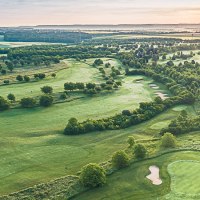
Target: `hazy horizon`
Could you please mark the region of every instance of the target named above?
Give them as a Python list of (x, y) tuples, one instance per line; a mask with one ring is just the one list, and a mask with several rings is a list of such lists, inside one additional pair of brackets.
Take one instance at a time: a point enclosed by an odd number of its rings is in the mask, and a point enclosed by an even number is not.
[(12, 0), (8, 2), (7, 0), (1, 0), (0, 7), (3, 8), (0, 13), (0, 18), (4, 20), (0, 20), (0, 26), (25, 26), (42, 25), (81, 24), (122, 24), (166, 24), (193, 23), (195, 24), (200, 23), (200, 4), (199, 0), (170, 0), (166, 1), (156, 0), (142, 0), (138, 1), (134, 0), (112, 0), (108, 1), (104, 0), (56, 0), (58, 1), (50, 0)]

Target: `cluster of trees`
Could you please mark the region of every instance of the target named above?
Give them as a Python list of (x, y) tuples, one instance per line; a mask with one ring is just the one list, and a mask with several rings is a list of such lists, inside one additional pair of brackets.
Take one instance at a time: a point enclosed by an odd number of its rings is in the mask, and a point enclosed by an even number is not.
[[(198, 98), (200, 94), (200, 82), (199, 78), (200, 72), (199, 63), (193, 60), (191, 61), (185, 61), (176, 66), (172, 60), (167, 62), (168, 63), (160, 65), (156, 63), (161, 55), (165, 60), (166, 56), (166, 52), (169, 53), (175, 51), (179, 51), (172, 59), (181, 58), (185, 59), (191, 57), (195, 54), (191, 51), (190, 55), (184, 55), (181, 50), (189, 50), (196, 49), (200, 48), (200, 45), (195, 44), (185, 45), (187, 44), (182, 45), (178, 45), (166, 47), (165, 45), (160, 46), (151, 44), (151, 45), (146, 44), (142, 44), (137, 50), (128, 52), (122, 52), (118, 54), (119, 57), (122, 62), (127, 68), (127, 75), (133, 75), (137, 73), (137, 70), (128, 70), (131, 68), (138, 69), (138, 73), (152, 77), (158, 81), (162, 80), (164, 84), (173, 84), (173, 87), (182, 88), (180, 91), (184, 88), (184, 91), (188, 90), (193, 95)], [(150, 58), (153, 62), (151, 65), (149, 62)], [(167, 50), (165, 53), (164, 49)]]
[(173, 55), (171, 59), (173, 60), (180, 59), (186, 60), (193, 57), (195, 55), (191, 50), (190, 54), (185, 54), (181, 51), (182, 52), (178, 52), (178, 53)]
[(69, 32), (61, 30), (51, 31), (53, 30), (14, 30), (10, 31), (7, 31), (4, 35), (4, 39), (5, 41), (16, 42), (42, 42), (61, 43), (77, 43), (87, 39), (91, 39), (92, 37), (90, 34), (82, 32)]
[(161, 130), (160, 134), (163, 135), (165, 133), (169, 132), (175, 135), (177, 135), (194, 131), (200, 130), (200, 116), (194, 117), (188, 116), (187, 112), (183, 110), (178, 118), (172, 121), (171, 122), (168, 126), (168, 127)]
[(117, 89), (118, 87), (122, 85), (120, 81), (116, 81), (116, 82), (113, 80), (107, 80), (106, 83), (97, 84), (95, 83), (83, 83), (79, 82), (75, 83), (71, 82), (68, 82), (64, 84), (64, 89), (67, 91), (73, 91), (77, 90), (82, 91), (87, 94), (96, 94), (102, 91), (103, 90), (111, 91), (113, 88)]
[[(106, 172), (103, 167), (99, 165), (94, 163), (90, 163), (82, 168), (80, 175), (80, 181), (84, 187), (90, 188), (94, 188), (103, 186), (106, 182)], [(125, 151), (121, 150), (119, 150), (113, 154), (111, 161), (112, 165), (112, 167), (119, 170), (124, 168), (128, 167), (130, 163), (130, 159), (128, 155)], [(136, 144), (134, 148), (133, 153), (136, 159), (142, 159), (146, 156), (147, 152), (147, 151), (144, 145), (140, 144)]]
[(140, 105), (138, 109), (131, 111), (121, 111), (123, 112), (112, 117), (95, 120), (88, 119), (88, 120), (82, 122), (78, 122), (77, 118), (72, 118), (69, 120), (67, 125), (64, 131), (64, 134), (69, 135), (73, 135), (82, 134), (95, 131), (113, 130), (126, 128), (140, 123), (148, 120), (164, 111), (169, 108), (175, 105), (182, 103), (182, 98), (179, 98), (179, 96), (175, 96), (177, 97), (173, 97), (163, 100), (159, 97), (156, 97), (154, 101), (152, 102), (144, 102), (140, 103)]
[(10, 104), (9, 101), (8, 101), (1, 96), (0, 97), (0, 111), (8, 110), (10, 108)]
[[(27, 97), (26, 98), (22, 98), (20, 101), (21, 107), (26, 108), (32, 108), (36, 106), (37, 104), (37, 102), (35, 98)], [(43, 95), (39, 98), (39, 105), (43, 107), (48, 107), (52, 105), (53, 103), (53, 97), (51, 95), (47, 94)]]
[(74, 58), (80, 60), (78, 59), (83, 59), (101, 57), (105, 57), (110, 56), (114, 53), (118, 52), (114, 49), (112, 49), (107, 47), (103, 47), (83, 46), (69, 47), (65, 45), (33, 45), (35, 46), (30, 46), (14, 48), (9, 49), (6, 60), (7, 66), (18, 67), (23, 67), (26, 65), (32, 65), (36, 66), (40, 65), (44, 65), (48, 66), (52, 63), (58, 63), (63, 59)]

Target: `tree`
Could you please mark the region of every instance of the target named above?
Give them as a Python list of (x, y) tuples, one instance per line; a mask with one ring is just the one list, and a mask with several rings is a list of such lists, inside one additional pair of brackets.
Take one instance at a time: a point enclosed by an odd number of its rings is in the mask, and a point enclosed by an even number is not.
[(136, 144), (134, 149), (134, 153), (135, 157), (139, 159), (140, 157), (141, 159), (144, 158), (146, 155), (147, 151), (144, 145), (140, 144)]
[(97, 187), (102, 186), (106, 183), (106, 177), (105, 170), (97, 164), (91, 163), (82, 168), (80, 176), (80, 180), (84, 187), (93, 188)]
[(56, 73), (52, 73), (51, 75), (54, 79), (56, 77)]
[(96, 59), (93, 64), (94, 66), (98, 66), (103, 64), (103, 61), (100, 59)]
[(22, 98), (20, 102), (21, 106), (24, 108), (31, 108), (35, 106), (36, 104), (36, 100), (34, 98), (26, 97), (27, 98)]
[(122, 113), (122, 115), (129, 116), (131, 116), (131, 114), (130, 110), (123, 110)]
[(128, 143), (130, 148), (132, 148), (134, 146), (135, 142), (135, 138), (133, 136), (129, 136), (127, 142)]
[(24, 81), (29, 82), (30, 81), (30, 77), (26, 75), (24, 77)]
[(76, 89), (76, 84), (72, 83), (73, 82), (68, 82), (64, 84), (64, 89), (67, 90), (72, 91)]
[(53, 88), (50, 86), (43, 86), (41, 89), (42, 92), (46, 94), (52, 94), (53, 92)]
[(10, 103), (2, 97), (0, 95), (0, 111), (8, 110), (10, 107)]
[(127, 154), (123, 151), (119, 151), (115, 153), (112, 158), (112, 164), (115, 168), (120, 169), (127, 167), (129, 164), (129, 158)]
[(176, 140), (175, 136), (171, 133), (167, 133), (169, 132), (165, 133), (162, 137), (161, 142), (161, 146), (165, 148), (174, 148), (176, 145)]
[(12, 62), (8, 62), (7, 64), (7, 68), (12, 72), (14, 68), (13, 63)]
[(39, 79), (43, 79), (47, 76), (43, 73), (39, 73), (38, 76)]
[(16, 77), (16, 80), (21, 82), (22, 80), (23, 82), (23, 76), (19, 75)]
[(3, 80), (4, 84), (9, 84), (11, 82), (8, 80), (4, 80), (4, 82)]
[(69, 135), (76, 135), (81, 133), (84, 132), (84, 128), (79, 124), (77, 119), (75, 118), (70, 118), (68, 121), (68, 123), (66, 127), (65, 126), (64, 134)]
[(2, 75), (4, 75), (8, 72), (4, 69), (2, 69), (1, 72)]
[(85, 88), (85, 87), (84, 83), (79, 83), (81, 82), (77, 83), (76, 84), (76, 88), (79, 90), (84, 90)]
[(40, 97), (40, 102), (39, 100), (40, 106), (47, 107), (51, 106), (53, 103), (53, 97), (49, 95), (44, 95)]
[(15, 97), (14, 94), (10, 94), (12, 93), (8, 94), (7, 99), (13, 102), (15, 101)]
[(86, 86), (87, 89), (94, 89), (96, 86), (96, 84), (94, 83), (87, 83)]
[(62, 93), (60, 96), (60, 99), (64, 100), (68, 98), (67, 97), (66, 93)]

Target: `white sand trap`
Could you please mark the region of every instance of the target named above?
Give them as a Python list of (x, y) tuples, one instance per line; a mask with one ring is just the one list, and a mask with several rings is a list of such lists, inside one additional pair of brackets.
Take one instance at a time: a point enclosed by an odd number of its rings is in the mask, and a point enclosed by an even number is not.
[(160, 89), (158, 88), (160, 87), (155, 84), (149, 84), (149, 88), (150, 87), (153, 89)]
[(150, 166), (149, 169), (151, 173), (150, 175), (146, 176), (146, 178), (152, 181), (152, 184), (157, 185), (161, 185), (162, 184), (162, 180), (160, 179), (159, 172), (159, 168), (156, 166)]
[(163, 100), (167, 99), (168, 98), (167, 94), (165, 94), (161, 92), (156, 92), (155, 94), (161, 98)]

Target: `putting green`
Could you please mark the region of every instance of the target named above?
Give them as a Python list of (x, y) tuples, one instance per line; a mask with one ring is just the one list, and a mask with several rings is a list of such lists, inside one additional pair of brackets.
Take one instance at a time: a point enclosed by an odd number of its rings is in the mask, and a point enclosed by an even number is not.
[(167, 195), (167, 197), (171, 196), (170, 197), (186, 199), (200, 199), (200, 172), (199, 174), (200, 166), (200, 162), (196, 161), (188, 161), (180, 160), (182, 161), (177, 161), (172, 163), (168, 165), (168, 171), (171, 177), (171, 193)]

